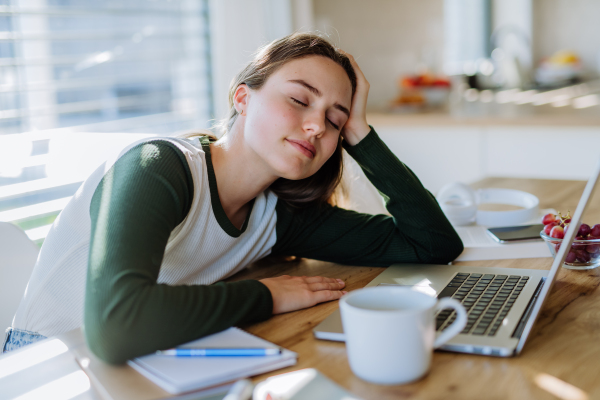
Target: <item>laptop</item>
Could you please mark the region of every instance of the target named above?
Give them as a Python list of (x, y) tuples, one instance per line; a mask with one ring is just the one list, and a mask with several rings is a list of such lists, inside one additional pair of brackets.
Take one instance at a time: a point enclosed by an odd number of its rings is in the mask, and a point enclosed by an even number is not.
[[(416, 290), (438, 297), (452, 297), (460, 301), (468, 311), (468, 321), (464, 330), (440, 348), (448, 351), (504, 357), (519, 355), (553, 285), (558, 271), (565, 259), (578, 230), (569, 228), (563, 240), (569, 245), (562, 245), (554, 260), (550, 270), (461, 266), (451, 265), (401, 264), (392, 265), (367, 285), (367, 287), (392, 285), (412, 287)], [(344, 336), (340, 313), (338, 309), (312, 330), (316, 338), (337, 341), (344, 341)], [(600, 161), (587, 183), (571, 222), (571, 226), (578, 226), (594, 191), (600, 174)], [(455, 320), (455, 311), (443, 310), (436, 315), (436, 329), (438, 334)]]

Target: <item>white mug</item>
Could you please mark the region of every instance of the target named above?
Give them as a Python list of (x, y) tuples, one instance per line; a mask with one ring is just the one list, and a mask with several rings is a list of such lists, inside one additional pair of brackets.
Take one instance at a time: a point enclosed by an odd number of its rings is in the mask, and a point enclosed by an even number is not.
[[(426, 374), (430, 366), (433, 349), (438, 348), (463, 330), (467, 321), (467, 314), (462, 304), (451, 298), (438, 299), (409, 287), (381, 286), (356, 290), (342, 297), (340, 301), (340, 307), (349, 363), (353, 373), (360, 378), (373, 383), (390, 385), (406, 383), (419, 379)], [(435, 339), (435, 312), (446, 308), (453, 308), (457, 313), (457, 319)]]

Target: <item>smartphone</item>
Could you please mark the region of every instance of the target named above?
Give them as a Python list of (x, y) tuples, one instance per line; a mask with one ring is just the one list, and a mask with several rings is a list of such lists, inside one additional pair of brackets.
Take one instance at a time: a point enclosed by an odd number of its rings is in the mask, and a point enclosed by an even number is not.
[(532, 225), (516, 226), (492, 228), (487, 229), (487, 231), (495, 241), (502, 243), (507, 243), (521, 241), (542, 240), (540, 233), (544, 229), (544, 224), (534, 224)]

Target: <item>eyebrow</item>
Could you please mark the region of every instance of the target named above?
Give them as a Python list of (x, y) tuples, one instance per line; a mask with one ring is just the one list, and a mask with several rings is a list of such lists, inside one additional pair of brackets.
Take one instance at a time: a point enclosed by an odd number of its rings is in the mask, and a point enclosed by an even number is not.
[[(318, 97), (322, 97), (322, 93), (316, 88), (305, 81), (300, 79), (290, 80), (288, 81), (303, 86)], [(334, 103), (334, 108), (338, 109), (344, 113), (349, 117), (350, 113), (348, 109), (338, 103)]]

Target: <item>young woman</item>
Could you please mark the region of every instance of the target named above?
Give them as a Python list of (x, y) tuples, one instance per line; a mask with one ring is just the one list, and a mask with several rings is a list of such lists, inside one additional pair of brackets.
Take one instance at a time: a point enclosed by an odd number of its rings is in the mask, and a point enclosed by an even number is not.
[[(220, 140), (205, 136), (191, 139), (167, 138), (146, 140), (124, 151), (117, 161), (100, 167), (85, 182), (55, 222), (45, 242), (12, 327), (7, 330), (3, 352), (82, 326), (90, 350), (107, 362), (114, 363), (190, 341), (237, 324), (264, 320), (274, 315), (341, 298), (345, 282), (332, 278), (283, 276), (256, 281), (218, 282), (266, 255), (290, 255), (354, 265), (388, 266), (393, 263), (446, 263), (458, 256), (464, 247), (431, 194), (421, 184), (414, 174), (392, 154), (367, 123), (365, 111), (369, 86), (355, 60), (316, 35), (294, 34), (267, 45), (231, 84), (229, 100), (231, 112)], [(353, 157), (386, 200), (386, 207), (393, 216), (361, 214), (331, 205), (329, 201), (342, 173), (342, 147)]]

